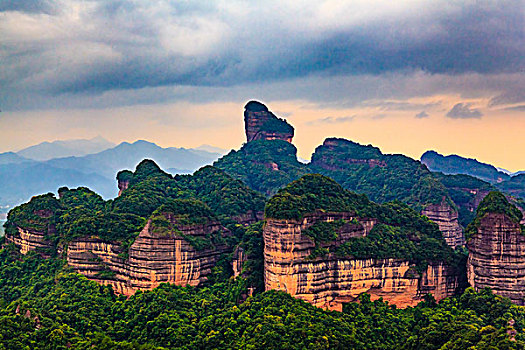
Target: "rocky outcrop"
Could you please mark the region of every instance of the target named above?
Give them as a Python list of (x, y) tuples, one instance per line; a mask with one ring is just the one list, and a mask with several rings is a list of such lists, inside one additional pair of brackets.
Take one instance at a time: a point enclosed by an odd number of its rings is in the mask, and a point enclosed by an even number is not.
[(462, 228), (458, 221), (458, 212), (444, 200), (439, 204), (432, 204), (427, 206), (422, 210), (422, 214), (426, 216), (438, 225), (440, 230), (442, 233), (444, 238), (448, 245), (454, 248), (458, 246), (463, 246), (465, 242)]
[(52, 244), (45, 238), (51, 233), (55, 231), (54, 226), (50, 226), (48, 229), (48, 232), (39, 232), (34, 230), (26, 229), (20, 227), (16, 227), (17, 231), (17, 234), (11, 234), (5, 236), (7, 242), (13, 243), (20, 248), (20, 252), (24, 255), (31, 251), (35, 251), (39, 253), (44, 256), (49, 256), (50, 250), (52, 248)]
[(232, 266), (233, 272), (233, 277), (235, 278), (241, 275), (243, 266), (245, 262), (246, 262), (248, 258), (243, 248), (239, 246), (235, 250), (233, 256)]
[(479, 226), (476, 233), (469, 238), (467, 245), (469, 252), (469, 256), (467, 265), (468, 281), (477, 291), (487, 287), (492, 289), (497, 294), (509, 298), (518, 305), (525, 305), (525, 237), (519, 223), (503, 213), (488, 213), (479, 220)]
[(294, 135), (294, 128), (283, 119), (277, 117), (262, 103), (255, 101), (251, 101), (246, 104), (244, 114), (245, 130), (246, 132), (247, 142), (255, 140), (283, 140), (291, 143)]
[(312, 258), (312, 252), (316, 246), (311, 238), (302, 232), (318, 221), (350, 220), (354, 224), (345, 224), (339, 233), (336, 241), (329, 243), (333, 248), (353, 237), (362, 237), (367, 235), (375, 224), (376, 220), (355, 218), (349, 213), (318, 213), (306, 215), (301, 221), (268, 219), (264, 228), (265, 290), (277, 289), (285, 291), (295, 297), (309, 302), (319, 307), (341, 310), (343, 303), (353, 301), (362, 293), (369, 293), (373, 299), (381, 298), (400, 307), (412, 306), (420, 302), (425, 294), (432, 293), (437, 300), (453, 295), (458, 285), (458, 279), (453, 270), (440, 263), (431, 264), (420, 274), (410, 262), (397, 259), (355, 259), (338, 257), (333, 252), (320, 257)]
[[(206, 281), (221, 255), (232, 251), (225, 243), (221, 243), (223, 236), (229, 235), (229, 231), (217, 222), (211, 222), (207, 224), (188, 226), (178, 226), (179, 232), (157, 232), (153, 227), (149, 221), (129, 249), (127, 259), (121, 246), (103, 241), (96, 237), (88, 237), (76, 240), (70, 243), (67, 250), (67, 263), (78, 272), (99, 283), (112, 285), (115, 291), (119, 293), (129, 295), (140, 289), (152, 289), (164, 282), (180, 285), (189, 285), (196, 286)], [(212, 235), (219, 235), (216, 243), (207, 247), (196, 249), (190, 242), (197, 239), (208, 239)]]
[(129, 180), (118, 180), (118, 190), (119, 188), (118, 196), (120, 196), (124, 190), (126, 190), (129, 186)]

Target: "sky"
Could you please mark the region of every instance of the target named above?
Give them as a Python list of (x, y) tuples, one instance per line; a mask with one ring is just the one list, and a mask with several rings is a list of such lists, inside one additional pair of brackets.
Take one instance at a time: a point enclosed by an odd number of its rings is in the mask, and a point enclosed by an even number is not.
[(525, 1), (443, 1), (376, 1), (372, 0), (336, 1), (246, 1), (36, 0), (0, 0), (0, 152), (16, 150), (44, 141), (102, 136), (115, 143), (145, 139), (163, 146), (192, 147), (208, 144), (228, 149), (238, 149), (245, 140), (242, 116), (244, 103), (253, 99), (263, 102), (276, 114), (287, 119), (296, 128), (294, 142), (301, 157), (307, 159), (324, 138), (335, 136), (380, 147), (384, 153), (402, 153), (418, 159), (425, 150), (433, 149), (444, 154), (459, 154), (514, 171), (525, 169)]

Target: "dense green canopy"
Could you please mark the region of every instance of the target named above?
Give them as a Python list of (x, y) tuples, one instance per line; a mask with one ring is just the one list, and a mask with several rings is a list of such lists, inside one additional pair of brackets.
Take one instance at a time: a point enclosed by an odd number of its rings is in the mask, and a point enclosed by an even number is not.
[[(61, 260), (53, 259), (44, 260), (32, 253), (22, 259), (10, 249), (1, 249), (0, 254), (0, 349), (7, 349), (124, 349), (369, 349), (374, 350), (415, 349), (436, 350), (441, 349), (516, 350), (524, 348), (525, 308), (513, 305), (509, 300), (493, 295), (488, 289), (478, 293), (469, 288), (463, 295), (444, 300), (438, 304), (430, 297), (415, 308), (399, 309), (379, 300), (372, 302), (366, 293), (359, 298), (360, 302), (345, 305), (342, 312), (321, 310), (303, 301), (295, 299), (283, 292), (269, 291), (246, 298), (247, 293), (245, 280), (219, 283), (204, 288), (182, 287), (165, 284), (151, 291), (137, 293), (129, 298), (115, 295), (109, 286), (100, 285), (68, 270)], [(510, 339), (515, 331), (515, 341)]]

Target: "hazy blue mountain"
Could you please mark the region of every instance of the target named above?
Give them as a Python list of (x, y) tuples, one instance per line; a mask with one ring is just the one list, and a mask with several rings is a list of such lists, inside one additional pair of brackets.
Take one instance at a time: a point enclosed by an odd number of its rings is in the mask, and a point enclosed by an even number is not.
[(206, 144), (201, 145), (201, 146), (194, 148), (195, 150), (204, 151), (212, 153), (217, 153), (223, 155), (227, 154), (229, 151), (229, 150)]
[(92, 139), (63, 140), (59, 140), (51, 142), (45, 142), (32, 146), (28, 147), (17, 152), (17, 154), (26, 158), (42, 161), (49, 160), (55, 158), (74, 156), (82, 156), (97, 153), (116, 146), (115, 144), (99, 136)]
[(117, 196), (118, 190), (115, 178), (118, 171), (124, 169), (134, 169), (139, 162), (146, 158), (152, 159), (160, 166), (173, 174), (184, 174), (191, 173), (203, 166), (214, 162), (221, 154), (201, 150), (169, 147), (171, 148), (162, 148), (153, 143), (141, 140), (133, 143), (124, 142), (115, 147), (100, 152), (79, 157), (70, 157), (56, 158), (45, 161), (28, 160), (12, 152), (0, 154), (0, 212), (5, 211), (7, 206), (13, 206), (29, 200), (33, 195), (49, 192), (55, 192), (61, 186), (75, 187), (82, 186), (88, 187), (106, 198)]
[(124, 142), (113, 148), (98, 153), (80, 157), (73, 157), (59, 158), (50, 160), (46, 163), (57, 168), (75, 169), (84, 173), (97, 173), (105, 177), (114, 178), (118, 171), (124, 169), (134, 169), (139, 162), (146, 158), (154, 160), (161, 168), (166, 169), (174, 168), (192, 172), (206, 164), (210, 164), (217, 159), (220, 155), (216, 153), (212, 153), (193, 149), (177, 148), (173, 147), (167, 148), (163, 148), (153, 143), (142, 140), (132, 143)]
[(33, 195), (50, 192), (56, 192), (58, 188), (62, 186), (75, 187), (83, 186), (95, 189), (105, 196), (108, 197), (116, 195), (117, 191), (116, 186), (116, 180), (104, 177), (96, 173), (85, 173), (72, 169), (62, 169), (53, 167), (48, 164), (40, 162), (23, 162), (25, 163), (5, 164), (0, 165), (0, 206), (4, 207), (3, 211), (10, 208), (5, 208), (5, 206), (12, 207), (20, 203), (28, 201)]
[(480, 162), (475, 159), (460, 157), (462, 156), (454, 155), (444, 156), (434, 151), (426, 151), (421, 158), (421, 162), (427, 166), (431, 171), (444, 173), (445, 174), (461, 174), (470, 175), (491, 183), (498, 183), (510, 179), (510, 175), (503, 172), (499, 171), (492, 165)]
[(19, 155), (13, 152), (7, 152), (3, 153), (0, 153), (0, 164), (19, 163), (30, 161), (30, 160)]

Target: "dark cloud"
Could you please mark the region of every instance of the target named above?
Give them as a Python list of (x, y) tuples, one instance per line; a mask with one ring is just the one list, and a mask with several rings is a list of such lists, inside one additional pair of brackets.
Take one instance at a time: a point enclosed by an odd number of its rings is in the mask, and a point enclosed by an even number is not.
[(416, 114), (415, 117), (418, 118), (425, 118), (429, 117), (429, 114), (424, 111), (420, 111), (422, 112)]
[(323, 124), (336, 124), (350, 122), (354, 120), (356, 116), (354, 114), (353, 116), (333, 117), (327, 117), (311, 121), (307, 123), (308, 125)]
[[(476, 2), (454, 6), (443, 0), (417, 9), (400, 3), (394, 12), (371, 7), (368, 15), (353, 21), (343, 16), (323, 20), (315, 4), (298, 5), (294, 3), (232, 3), (223, 8), (213, 2), (135, 2), (119, 0), (94, 0), (87, 2), (67, 0), (60, 3), (60, 10), (47, 22), (41, 18), (33, 19), (42, 27), (30, 29), (38, 34), (28, 38), (23, 24), (5, 15), (0, 21), (7, 33), (0, 38), (0, 54), (6, 58), (0, 70), (0, 103), (7, 109), (15, 109), (26, 96), (30, 104), (74, 95), (83, 97), (86, 101), (110, 91), (124, 91), (166, 87), (231, 88), (249, 85), (266, 85), (307, 78), (332, 79), (342, 76), (380, 76), (418, 72), (456, 76), (474, 73), (482, 75), (523, 72), (525, 52), (523, 13), (514, 0), (480, 5)], [(5, 7), (27, 12), (39, 12), (58, 5), (53, 1), (16, 1), (1, 2)], [(415, 110), (429, 107), (397, 104), (383, 105), (384, 109)], [(388, 93), (371, 89), (360, 92), (367, 98)], [(397, 95), (420, 87), (402, 86)], [(320, 91), (304, 92), (314, 96)], [(133, 104), (134, 100), (120, 102)]]
[(467, 104), (461, 103), (457, 103), (446, 115), (447, 117), (455, 119), (479, 118), (480, 118), (484, 115), (477, 109), (470, 108), (470, 104), (466, 103)]

